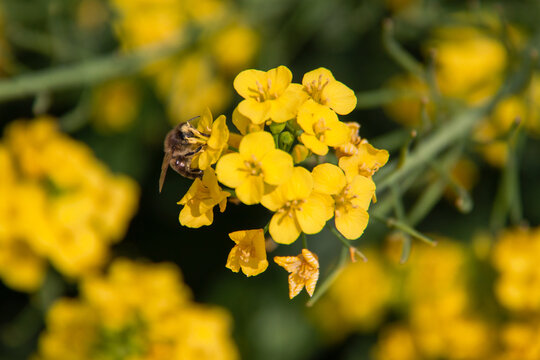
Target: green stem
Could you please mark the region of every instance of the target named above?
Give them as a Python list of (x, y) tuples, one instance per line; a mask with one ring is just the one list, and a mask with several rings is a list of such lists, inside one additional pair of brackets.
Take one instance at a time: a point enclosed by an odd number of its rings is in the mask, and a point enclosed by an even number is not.
[(352, 251), (355, 255), (357, 255), (365, 262), (367, 261), (367, 257), (359, 250), (355, 247), (350, 244), (348, 240), (343, 237), (333, 226), (330, 231), (336, 236), (336, 238), (340, 240), (345, 248), (350, 252)]
[(411, 236), (428, 244), (433, 246), (437, 244), (437, 242), (421, 233), (404, 223), (398, 220), (391, 218), (386, 219), (378, 216), (372, 216), (376, 219), (386, 224), (388, 227), (397, 229), (402, 231)]
[(41, 92), (62, 89), (96, 83), (109, 79), (134, 73), (138, 71), (150, 62), (178, 53), (182, 49), (186, 49), (197, 38), (193, 34), (188, 41), (182, 44), (172, 41), (149, 46), (128, 54), (115, 54), (85, 61), (71, 65), (66, 65), (35, 72), (0, 81), (0, 102), (33, 95)]
[(302, 232), (301, 235), (302, 240), (303, 248), (308, 249), (307, 239), (306, 234)]
[(345, 266), (347, 262), (347, 258), (348, 250), (344, 248), (341, 253), (339, 262), (334, 270), (330, 274), (319, 286), (313, 297), (306, 303), (306, 307), (312, 307), (328, 290), (337, 278)]
[(423, 66), (413, 57), (395, 40), (393, 30), (393, 21), (390, 19), (386, 19), (383, 24), (383, 31), (382, 36), (383, 44), (389, 55), (405, 70), (416, 76), (421, 79), (425, 79), (425, 72)]
[(412, 91), (407, 91), (396, 89), (388, 88), (379, 89), (370, 91), (356, 93), (357, 101), (356, 109), (364, 109), (378, 107), (392, 103), (397, 101), (413, 99), (419, 99), (422, 97), (419, 93)]

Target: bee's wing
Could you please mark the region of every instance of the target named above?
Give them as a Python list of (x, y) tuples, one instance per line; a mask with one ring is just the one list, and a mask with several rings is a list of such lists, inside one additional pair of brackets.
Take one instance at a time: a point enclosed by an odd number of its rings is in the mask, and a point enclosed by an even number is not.
[(161, 194), (161, 192), (164, 182), (169, 165), (172, 156), (171, 152), (166, 152), (164, 156), (163, 160), (159, 182), (159, 191)]

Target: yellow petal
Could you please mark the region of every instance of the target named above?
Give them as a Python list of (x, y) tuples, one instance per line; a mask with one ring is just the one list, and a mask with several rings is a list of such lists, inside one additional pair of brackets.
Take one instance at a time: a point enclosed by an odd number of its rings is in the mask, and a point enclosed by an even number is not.
[(264, 195), (261, 200), (261, 204), (271, 211), (275, 212), (279, 209), (284, 206), (287, 201), (285, 197), (283, 189), (279, 187), (270, 192)]
[(315, 234), (321, 231), (325, 225), (327, 220), (328, 209), (327, 206), (328, 204), (321, 200), (321, 196), (310, 196), (301, 206), (301, 210), (296, 210), (295, 213), (298, 223), (300, 226), (301, 230), (307, 234)]
[(218, 180), (225, 185), (232, 188), (236, 188), (246, 180), (248, 173), (246, 170), (244, 160), (240, 154), (236, 153), (227, 154), (220, 158), (216, 166), (216, 172)]
[(286, 271), (291, 272), (296, 272), (298, 271), (301, 264), (301, 261), (298, 256), (277, 256), (275, 257), (274, 258), (274, 262), (285, 269)]
[(319, 268), (319, 264), (318, 259), (316, 254), (305, 248), (303, 248), (302, 251), (302, 256), (307, 263), (314, 269), (318, 269)]
[(212, 132), (210, 137), (208, 140), (207, 145), (212, 148), (216, 150), (220, 150), (227, 146), (228, 136), (229, 138), (229, 132), (228, 128), (226, 124), (226, 119), (224, 115), (220, 115), (214, 122), (212, 126)]
[(291, 154), (293, 158), (295, 164), (299, 163), (303, 161), (307, 158), (309, 154), (309, 149), (305, 146), (300, 144), (296, 144), (293, 148)]
[(274, 140), (271, 134), (267, 132), (262, 131), (258, 132), (251, 133), (245, 136), (240, 144), (239, 151), (246, 159), (252, 159), (253, 155), (257, 161), (261, 161), (267, 153), (275, 149), (275, 145)]
[(206, 108), (203, 113), (198, 119), (196, 128), (201, 132), (207, 133), (211, 130), (213, 118), (209, 108)]
[(240, 268), (240, 259), (239, 248), (235, 245), (230, 252), (228, 256), (226, 265), (225, 266), (234, 272), (239, 272)]
[(335, 195), (339, 193), (344, 188), (346, 184), (346, 180), (345, 176), (343, 172), (340, 168), (332, 164), (326, 163), (317, 166), (313, 169), (312, 174), (314, 181), (314, 190), (326, 194), (331, 195)]
[(350, 192), (356, 196), (352, 203), (356, 206), (358, 206), (363, 209), (367, 210), (372, 199), (375, 193), (375, 185), (372, 179), (364, 177), (365, 176), (357, 175), (350, 184), (351, 186)]
[(194, 214), (193, 212), (194, 208), (188, 206), (184, 206), (180, 213), (179, 218), (180, 223), (185, 226), (192, 228), (198, 228), (207, 225), (211, 225), (213, 221), (213, 210), (210, 210), (202, 214)]
[(245, 134), (249, 133), (249, 128), (252, 123), (250, 119), (247, 117), (243, 115), (238, 111), (238, 107), (236, 107), (233, 112), (232, 119), (232, 121), (235, 126), (242, 135), (247, 135)]
[(306, 169), (302, 167), (294, 167), (293, 172), (291, 176), (288, 181), (281, 185), (281, 190), (285, 199), (290, 200), (305, 199), (311, 194), (313, 187), (313, 179), (311, 173)]
[(257, 94), (258, 87), (257, 83), (261, 85), (262, 87), (267, 86), (267, 75), (265, 71), (256, 70), (250, 69), (252, 70), (246, 70), (239, 73), (234, 80), (233, 85), (238, 94), (245, 99), (247, 99)]
[(353, 90), (352, 90), (342, 83), (337, 81), (334, 81), (325, 86), (322, 92), (323, 93), (322, 98), (326, 98), (326, 105), (333, 109), (337, 114), (344, 115), (348, 114), (355, 109), (357, 101), (356, 97)]
[(185, 205), (188, 201), (195, 197), (197, 193), (199, 193), (202, 187), (203, 187), (203, 183), (200, 178), (196, 178), (190, 187), (188, 191), (181, 200), (176, 203), (180, 205)]
[(309, 85), (314, 82), (316, 83), (320, 82), (323, 84), (328, 81), (328, 82), (333, 81), (335, 80), (330, 70), (329, 70), (325, 68), (321, 67), (319, 68), (311, 71), (305, 74), (301, 83), (305, 86)]
[(302, 133), (300, 136), (300, 141), (309, 149), (314, 153), (318, 155), (323, 156), (327, 154), (328, 152), (328, 146), (322, 142), (318, 140), (315, 136), (307, 134), (308, 133)]
[(350, 131), (348, 126), (344, 123), (339, 121), (335, 121), (337, 122), (327, 124), (331, 128), (324, 133), (325, 138), (324, 142), (329, 146), (337, 147), (344, 144), (348, 142), (349, 138)]
[(304, 287), (305, 279), (297, 274), (298, 273), (291, 273), (288, 278), (289, 286), (289, 295), (290, 299), (291, 299), (298, 295)]
[(307, 133), (311, 135), (315, 134), (313, 127), (316, 122), (321, 118), (327, 121), (338, 121), (337, 117), (334, 112), (327, 107), (317, 103), (313, 100), (309, 99), (299, 108), (298, 112), (297, 121), (301, 128)]
[(269, 115), (271, 110), (271, 103), (267, 101), (262, 103), (257, 101), (254, 99), (246, 99), (241, 102), (238, 106), (238, 111), (243, 115), (247, 117), (255, 124), (262, 124), (269, 119)]
[(339, 167), (344, 170), (347, 180), (348, 181), (352, 181), (359, 173), (359, 164), (360, 160), (358, 155), (353, 155), (355, 156), (344, 156), (339, 159)]
[(292, 80), (292, 73), (287, 67), (283, 66), (279, 66), (279, 67), (272, 69), (267, 72), (268, 80), (268, 84), (267, 82), (269, 92), (278, 96), (282, 95), (288, 87)]
[(368, 223), (369, 216), (366, 210), (359, 208), (353, 208), (346, 212), (342, 211), (340, 212), (336, 212), (335, 219), (335, 224), (338, 231), (346, 238), (351, 240), (356, 239), (361, 236)]
[(270, 151), (262, 158), (261, 163), (261, 168), (263, 172), (265, 182), (272, 185), (279, 185), (283, 183), (289, 179), (292, 174), (293, 168), (293, 164), (292, 157), (287, 153), (279, 149), (275, 149)]
[(270, 222), (269, 230), (270, 234), (275, 242), (282, 244), (291, 244), (297, 239), (301, 232), (300, 227), (295, 217), (291, 217), (286, 214), (288, 213), (278, 213), (280, 212), (274, 214)]
[(264, 184), (262, 176), (253, 176), (249, 175), (243, 183), (236, 188), (236, 194), (238, 198), (242, 202), (247, 205), (251, 205), (256, 204), (260, 202), (263, 195), (264, 188)]

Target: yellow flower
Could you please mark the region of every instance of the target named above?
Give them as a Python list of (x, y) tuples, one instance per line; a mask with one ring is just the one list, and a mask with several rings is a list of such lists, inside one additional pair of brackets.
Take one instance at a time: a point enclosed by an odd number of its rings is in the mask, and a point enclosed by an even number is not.
[(338, 114), (345, 115), (351, 112), (356, 106), (357, 99), (353, 91), (341, 82), (335, 80), (331, 72), (327, 69), (322, 67), (305, 74), (302, 81), (303, 89), (316, 103), (327, 106), (333, 110)]
[(272, 186), (280, 185), (288, 179), (291, 175), (293, 166), (291, 156), (285, 152), (275, 148), (275, 144), (273, 138), (270, 133), (264, 132), (255, 132), (244, 136), (239, 146), (239, 153), (232, 153), (224, 155), (217, 164), (216, 169), (218, 180), (225, 185), (236, 189), (236, 195), (242, 202), (249, 205), (259, 203), (263, 195), (272, 190)]
[[(232, 121), (235, 126), (242, 135), (245, 135), (252, 132), (263, 131), (264, 124), (253, 124), (249, 118), (243, 115), (238, 111), (238, 106), (233, 110)], [(237, 147), (238, 148), (239, 144)]]
[(364, 140), (358, 147), (358, 154), (351, 156), (344, 156), (339, 159), (339, 167), (343, 169), (348, 180), (352, 180), (356, 175), (360, 175), (371, 178), (374, 173), (379, 170), (379, 168), (385, 165), (388, 160), (389, 156), (388, 152), (385, 150), (380, 150), (375, 148)]
[(274, 261), (290, 273), (288, 278), (289, 284), (289, 296), (291, 299), (298, 295), (305, 286), (306, 290), (310, 296), (312, 296), (319, 276), (319, 264), (317, 256), (306, 248), (302, 249), (302, 253), (297, 256), (274, 257)]
[(212, 51), (215, 59), (219, 66), (228, 72), (235, 72), (240, 69), (245, 68), (252, 60), (259, 46), (259, 39), (255, 32), (250, 28), (242, 24), (234, 24), (220, 31), (212, 43)]
[(310, 153), (308, 148), (305, 146), (301, 144), (296, 144), (293, 148), (291, 154), (293, 158), (294, 163), (297, 164), (303, 161), (307, 158)]
[(212, 119), (212, 115), (209, 109), (207, 108), (198, 121), (196, 127), (197, 131), (201, 134), (194, 141), (199, 144), (201, 148), (199, 152), (193, 156), (191, 165), (195, 168), (198, 168), (202, 170), (208, 169), (211, 165), (216, 163), (220, 157), (222, 153), (228, 146), (229, 131), (226, 122), (225, 115), (220, 115), (214, 122)]
[(338, 159), (343, 156), (352, 156), (358, 154), (358, 147), (362, 140), (359, 134), (360, 126), (357, 122), (346, 122), (345, 124), (348, 128), (349, 134), (347, 142), (336, 147), (335, 149), (336, 155)]
[(226, 267), (230, 269), (234, 272), (238, 272), (241, 267), (243, 273), (248, 276), (255, 276), (265, 271), (268, 265), (268, 262), (266, 256), (264, 233), (262, 229), (257, 229), (255, 230), (243, 230), (230, 233), (229, 236), (236, 244), (231, 251), (228, 257)]
[(219, 185), (213, 168), (208, 168), (204, 173), (202, 179), (196, 178), (185, 196), (177, 203), (184, 206), (179, 215), (179, 220), (182, 225), (194, 228), (212, 224), (213, 220), (213, 207), (219, 204), (220, 211), (224, 212), (226, 207), (227, 199), (230, 193), (223, 191)]
[(234, 87), (238, 94), (245, 99), (238, 105), (238, 109), (241, 114), (249, 118), (255, 124), (261, 124), (268, 120), (280, 123), (290, 120), (296, 116), (298, 105), (303, 98), (301, 88), (299, 84), (291, 84), (292, 74), (290, 70), (284, 66), (280, 66), (266, 72), (258, 70), (246, 70), (241, 72), (234, 80)]
[(314, 234), (320, 232), (323, 228), (328, 220), (333, 216), (333, 200), (329, 195), (316, 192), (313, 192), (314, 180), (312, 174), (304, 168), (300, 167), (295, 167), (292, 175), (287, 182), (277, 188), (268, 195), (263, 196), (261, 203), (270, 210), (275, 212), (270, 222), (269, 231), (273, 239), (278, 243), (285, 244), (289, 244), (293, 242), (297, 239), (301, 232), (308, 234)]
[(319, 104), (310, 99), (300, 108), (297, 119), (298, 123), (304, 131), (300, 136), (300, 140), (312, 151), (316, 154), (321, 155), (326, 155), (328, 151), (328, 146), (338, 146), (347, 142), (349, 135), (349, 129), (347, 125), (339, 121), (337, 115), (327, 107)]
[(92, 96), (92, 109), (94, 126), (100, 131), (105, 132), (121, 132), (127, 130), (132, 124), (138, 114), (141, 103), (139, 91), (135, 84), (132, 80), (124, 79), (118, 79), (97, 87)]
[(361, 236), (368, 223), (369, 217), (367, 210), (372, 199), (375, 193), (375, 185), (371, 179), (358, 175), (348, 182), (343, 172), (339, 167), (327, 163), (316, 166), (313, 170), (314, 186), (314, 190), (325, 194), (332, 195), (335, 205), (335, 224), (337, 229), (345, 238), (353, 240)]

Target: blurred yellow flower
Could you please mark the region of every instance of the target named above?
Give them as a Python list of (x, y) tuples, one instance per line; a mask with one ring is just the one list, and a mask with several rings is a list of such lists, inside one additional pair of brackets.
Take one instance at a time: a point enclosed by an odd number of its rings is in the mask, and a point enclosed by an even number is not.
[(238, 94), (244, 98), (238, 106), (238, 111), (243, 115), (249, 118), (255, 124), (261, 124), (268, 120), (280, 123), (285, 122), (295, 117), (298, 109), (297, 108), (302, 99), (300, 85), (296, 84), (291, 84), (292, 74), (290, 70), (284, 66), (280, 66), (266, 72), (258, 70), (245, 70), (238, 74), (234, 80), (234, 87)]
[(215, 59), (219, 66), (225, 71), (229, 73), (236, 73), (237, 71), (246, 67), (254, 57), (259, 47), (259, 38), (252, 29), (242, 24), (232, 24), (218, 33), (212, 43), (212, 51)]
[(241, 268), (243, 273), (247, 276), (255, 276), (265, 271), (268, 265), (266, 254), (264, 233), (262, 229), (258, 229), (254, 230), (243, 230), (230, 233), (229, 236), (236, 244), (231, 251), (228, 257), (226, 267), (230, 269), (234, 272), (238, 272)]
[(414, 341), (415, 341), (414, 337), (410, 330), (406, 326), (395, 324), (384, 328), (380, 331), (377, 345), (373, 350), (374, 358), (377, 360), (417, 360), (421, 358), (417, 352)]
[(109, 244), (121, 240), (137, 207), (138, 187), (134, 181), (124, 176), (114, 175), (95, 157), (87, 146), (68, 137), (57, 130), (54, 118), (41, 117), (31, 121), (16, 121), (7, 126), (0, 145), (0, 195), (2, 199), (0, 207), (0, 262), (0, 275), (9, 286), (26, 291), (35, 291), (41, 284), (48, 259), (62, 273), (70, 277), (80, 277), (96, 270), (107, 260)]
[[(394, 101), (386, 105), (384, 109), (388, 116), (395, 121), (405, 126), (412, 127), (416, 127), (421, 123), (422, 115), (422, 107), (425, 106), (428, 114), (433, 113), (434, 108), (433, 103), (429, 101), (429, 89), (426, 83), (413, 75), (408, 74), (406, 75), (401, 74), (391, 78), (387, 85), (389, 89), (402, 92), (402, 95)], [(422, 102), (428, 100), (427, 104), (423, 105)]]
[(288, 180), (291, 175), (293, 167), (291, 156), (285, 152), (275, 148), (275, 144), (271, 134), (267, 132), (254, 132), (243, 137), (240, 143), (238, 153), (230, 153), (225, 155), (217, 162), (216, 171), (218, 180), (225, 185), (235, 189), (238, 199), (244, 203), (249, 205), (259, 203), (264, 194), (268, 193), (274, 186), (279, 185)]
[(197, 153), (193, 156), (191, 164), (195, 168), (206, 170), (212, 165), (216, 163), (220, 157), (222, 153), (228, 146), (229, 131), (226, 122), (225, 115), (220, 115), (214, 122), (210, 110), (207, 108), (198, 120), (196, 128), (198, 132), (197, 137), (192, 139), (200, 148)]
[(85, 279), (81, 286), (81, 296), (77, 299), (59, 299), (52, 307), (47, 315), (46, 328), (40, 337), (37, 358), (44, 360), (82, 359), (110, 359), (116, 357), (121, 352), (123, 358), (149, 360), (183, 359), (188, 360), (234, 360), (238, 358), (238, 353), (231, 337), (231, 318), (223, 309), (208, 307), (193, 303), (190, 298), (190, 291), (182, 282), (181, 274), (175, 265), (165, 263), (157, 264), (136, 263), (122, 258), (113, 262), (107, 275), (95, 275)]
[(366, 141), (364, 140), (357, 146), (358, 152), (352, 156), (344, 156), (339, 159), (339, 167), (343, 169), (349, 182), (357, 175), (361, 175), (371, 179), (374, 173), (378, 171), (380, 167), (384, 166), (388, 160), (389, 156), (388, 152), (385, 150), (380, 150), (375, 148)]
[(300, 136), (300, 139), (305, 146), (316, 154), (321, 155), (326, 155), (328, 151), (328, 146), (336, 147), (347, 142), (349, 135), (349, 129), (347, 125), (339, 121), (337, 115), (327, 107), (319, 104), (310, 99), (302, 105), (298, 113), (297, 121), (304, 131)]
[(540, 254), (540, 228), (529, 229), (525, 228), (517, 228), (504, 231), (499, 237), (493, 249), (492, 260), (494, 266), (499, 273), (495, 286), (495, 293), (500, 303), (510, 310), (517, 312), (540, 312), (540, 270), (538, 266), (538, 261)]
[(342, 83), (336, 80), (330, 70), (321, 67), (305, 74), (302, 81), (303, 89), (315, 102), (328, 107), (340, 115), (346, 115), (355, 109), (357, 100), (353, 91)]
[(274, 257), (274, 261), (280, 266), (290, 273), (288, 278), (289, 286), (289, 296), (291, 299), (298, 295), (305, 286), (308, 295), (312, 296), (319, 276), (319, 264), (317, 256), (309, 250), (304, 248), (299, 256), (292, 256)]
[(431, 40), (427, 42), (427, 47), (436, 51), (437, 55), (435, 59), (436, 79), (438, 87), (443, 95), (459, 99), (471, 104), (477, 103), (486, 99), (495, 93), (502, 84), (502, 77), (507, 64), (507, 55), (503, 44), (488, 32), (475, 27), (459, 26), (448, 26), (436, 29)]
[(224, 213), (227, 202), (227, 198), (231, 193), (222, 190), (218, 183), (214, 170), (209, 168), (204, 172), (202, 180), (198, 178), (195, 179), (188, 191), (178, 203), (184, 206), (179, 215), (179, 220), (181, 224), (188, 227), (197, 228), (203, 226), (212, 224), (213, 220), (213, 210), (214, 206), (219, 205), (220, 211)]
[(361, 236), (368, 223), (369, 217), (367, 210), (372, 199), (375, 193), (375, 185), (371, 179), (358, 175), (348, 182), (342, 170), (337, 166), (330, 164), (323, 164), (316, 166), (313, 170), (314, 186), (314, 190), (332, 196), (335, 204), (335, 224), (338, 231), (346, 238), (352, 240), (356, 239)]
[(102, 85), (93, 90), (93, 101), (92, 105), (93, 123), (96, 128), (103, 132), (121, 132), (129, 128), (137, 116), (139, 111), (140, 97), (139, 91), (136, 85), (133, 81), (126, 79), (121, 79), (108, 82)]
[(540, 321), (535, 317), (534, 317), (525, 321), (515, 321), (505, 324), (501, 330), (501, 334), (500, 336), (503, 349), (495, 358), (497, 360), (534, 360), (540, 358)]
[(281, 185), (272, 192), (264, 196), (261, 201), (262, 205), (274, 212), (270, 222), (269, 229), (270, 234), (275, 242), (282, 244), (290, 244), (295, 241), (302, 232), (309, 234), (314, 234), (320, 232), (324, 227), (326, 223), (333, 215), (334, 206), (332, 198), (328, 195), (319, 193), (313, 191), (314, 181), (313, 177), (309, 171), (301, 167), (295, 167), (288, 181)]

